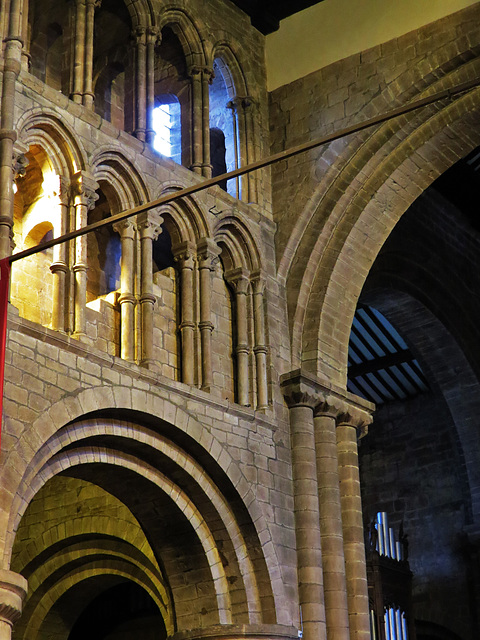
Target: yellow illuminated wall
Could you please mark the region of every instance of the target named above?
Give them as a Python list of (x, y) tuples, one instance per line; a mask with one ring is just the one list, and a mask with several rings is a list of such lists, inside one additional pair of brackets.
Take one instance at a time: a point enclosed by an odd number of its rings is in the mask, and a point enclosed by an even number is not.
[(305, 10), (282, 21), (279, 30), (266, 37), (266, 55), (268, 86), (269, 91), (295, 80), (336, 61), (400, 36), (470, 5), (476, 4), (477, 0), (325, 0), (317, 5)]

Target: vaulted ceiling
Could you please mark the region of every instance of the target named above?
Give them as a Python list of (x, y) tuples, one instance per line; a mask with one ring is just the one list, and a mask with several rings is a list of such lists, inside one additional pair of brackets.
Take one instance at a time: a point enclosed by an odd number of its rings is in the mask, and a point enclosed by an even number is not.
[(229, 0), (250, 16), (252, 25), (265, 35), (278, 29), (281, 20), (318, 3), (323, 0)]

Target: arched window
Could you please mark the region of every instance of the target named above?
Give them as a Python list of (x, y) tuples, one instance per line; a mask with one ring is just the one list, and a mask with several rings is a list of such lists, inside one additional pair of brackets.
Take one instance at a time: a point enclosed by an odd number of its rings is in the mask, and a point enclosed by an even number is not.
[(67, 95), (71, 92), (70, 79), (71, 53), (70, 43), (73, 33), (72, 8), (65, 2), (55, 2), (55, 0), (48, 0), (41, 2), (32, 0), (29, 4), (29, 32), (30, 36), (26, 45), (29, 52), (30, 73), (54, 89)]
[[(238, 129), (236, 119), (236, 113), (231, 98), (234, 93), (233, 81), (228, 68), (218, 57), (213, 63), (214, 77), (210, 87), (210, 150), (213, 177), (220, 175), (226, 171), (231, 171), (239, 167), (239, 160)], [(235, 197), (240, 197), (240, 184), (237, 178), (219, 186)]]
[(188, 79), (186, 61), (180, 41), (173, 29), (167, 26), (162, 30), (161, 43), (155, 51), (154, 89), (155, 97), (152, 118), (152, 127), (155, 132), (153, 146), (156, 150), (180, 164), (190, 165), (188, 149), (189, 141), (184, 134), (188, 127), (183, 127), (183, 121), (187, 116), (188, 111), (190, 83)]
[(130, 39), (132, 28), (131, 18), (123, 1), (113, 0), (104, 0), (95, 15), (94, 33), (93, 70), (93, 75), (95, 99), (94, 104), (95, 112), (121, 130), (132, 131), (134, 127), (133, 118), (133, 57)]
[(156, 151), (180, 164), (181, 162), (181, 110), (179, 100), (174, 96), (166, 95), (168, 96), (159, 96), (156, 101), (156, 105), (153, 111), (152, 119), (152, 123), (155, 135), (153, 146)]

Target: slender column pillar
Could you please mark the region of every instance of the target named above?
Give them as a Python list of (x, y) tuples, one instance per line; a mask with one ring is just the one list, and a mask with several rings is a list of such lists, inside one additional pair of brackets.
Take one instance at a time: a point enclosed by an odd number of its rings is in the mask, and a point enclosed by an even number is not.
[(134, 244), (136, 228), (134, 223), (130, 218), (113, 225), (114, 230), (121, 236), (121, 293), (119, 298), (121, 322), (120, 339), (120, 357), (130, 362), (135, 362), (135, 314), (136, 298), (134, 294)]
[(349, 623), (342, 524), (336, 434), (336, 416), (339, 409), (325, 401), (316, 406), (314, 421), (320, 521), (323, 562), (323, 569), (327, 638), (335, 638), (335, 640), (349, 640)]
[(135, 62), (136, 60), (135, 81), (136, 92), (135, 101), (135, 118), (136, 122), (135, 131), (135, 135), (140, 141), (145, 141), (146, 137), (146, 117), (147, 113), (146, 109), (147, 101), (147, 66), (146, 68), (147, 41), (146, 28), (140, 27), (135, 30)]
[(74, 102), (82, 104), (83, 98), (85, 67), (85, 43), (86, 21), (86, 4), (85, 0), (76, 0), (75, 31), (74, 54), (73, 83), (73, 88), (71, 97)]
[[(254, 116), (255, 118), (256, 103), (251, 97), (247, 96), (242, 99), (242, 103), (244, 122), (245, 155), (247, 164), (254, 162), (256, 160), (255, 145)], [(246, 201), (255, 203), (258, 201), (257, 196), (257, 175), (255, 171), (249, 174), (242, 176), (242, 190), (246, 195), (242, 199)]]
[(368, 593), (367, 582), (363, 523), (358, 462), (357, 433), (365, 433), (368, 425), (371, 421), (371, 416), (365, 411), (351, 407), (347, 401), (345, 412), (340, 415), (337, 420), (337, 442), (344, 545), (350, 632), (350, 640), (369, 640), (370, 636)]
[(147, 54), (146, 93), (146, 141), (151, 144), (153, 143), (155, 136), (155, 132), (153, 128), (153, 110), (155, 106), (155, 46), (159, 43), (160, 35), (158, 31), (155, 27), (149, 27), (147, 30)]
[[(67, 257), (67, 243), (62, 243), (53, 247), (53, 261), (50, 267), (53, 277), (52, 316), (52, 329), (64, 332), (65, 328), (66, 276), (68, 270)], [(70, 182), (65, 177), (59, 177), (59, 194), (58, 194), (60, 213), (60, 225), (55, 231), (56, 236), (64, 235), (67, 231), (68, 221), (70, 193)]]
[(153, 357), (153, 314), (155, 301), (156, 299), (153, 293), (153, 242), (161, 232), (161, 227), (163, 220), (159, 214), (153, 211), (149, 211), (137, 217), (137, 227), (140, 233), (141, 249), (141, 288), (140, 301), (141, 309), (142, 341), (141, 339), (142, 350), (140, 362), (143, 366), (150, 367), (154, 364)]
[(225, 274), (226, 279), (233, 288), (235, 293), (236, 332), (237, 330), (236, 343), (237, 385), (237, 402), (244, 406), (250, 406), (249, 391), (249, 361), (248, 318), (247, 298), (249, 291), (249, 274), (244, 268), (239, 268)]
[(194, 367), (195, 359), (195, 348), (194, 343), (195, 333), (194, 310), (194, 257), (195, 253), (194, 246), (189, 242), (185, 242), (173, 248), (174, 257), (179, 266), (181, 282), (181, 321), (180, 325), (182, 360), (181, 366), (182, 374), (182, 382), (191, 385), (195, 383)]
[(4, 569), (0, 569), (0, 640), (11, 640), (13, 625), (21, 616), (23, 602), (27, 592), (28, 584), (24, 577), (19, 574)]
[(20, 72), (23, 41), (21, 36), (22, 32), (22, 10), (23, 4), (22, 0), (11, 0), (9, 18), (8, 35), (5, 41), (3, 76), (1, 95), (0, 130), (0, 259), (9, 256), (12, 250), (13, 208), (13, 173), (12, 168), (13, 146), (16, 139), (16, 133), (13, 129), (15, 108), (15, 83)]
[(203, 156), (203, 127), (202, 92), (202, 69), (198, 67), (192, 67), (190, 71), (190, 75), (192, 87), (191, 95), (192, 115), (191, 121), (192, 135), (192, 159), (191, 170), (198, 174), (202, 174)]
[[(228, 102), (226, 106), (231, 112), (232, 122), (233, 135), (234, 153), (234, 169), (238, 169), (240, 165), (239, 150), (239, 143), (238, 120), (238, 101), (235, 97), (234, 99)], [(240, 178), (238, 175), (235, 179), (235, 189), (236, 197), (239, 199), (241, 195), (240, 182)]]
[(29, 36), (28, 9), (25, 2), (22, 14), (22, 37), (24, 44), (22, 52), (22, 58), (21, 62), (22, 70), (28, 72), (30, 67), (31, 59), (30, 53), (28, 49), (29, 45)]
[[(85, 235), (75, 239), (75, 255), (73, 268), (75, 281), (74, 322), (74, 336), (77, 337), (86, 334), (86, 306), (87, 272), (88, 267), (87, 260), (87, 239)], [(75, 175), (74, 191), (75, 225), (76, 229), (82, 228), (87, 225), (88, 211), (94, 208), (98, 196), (95, 192), (99, 185), (89, 175), (82, 171)]]
[(253, 304), (255, 343), (253, 351), (255, 355), (256, 369), (257, 395), (257, 409), (264, 409), (268, 408), (267, 362), (267, 350), (265, 336), (264, 292), (265, 288), (265, 279), (261, 273), (252, 274)]
[(212, 177), (212, 168), (210, 154), (210, 117), (209, 94), (209, 86), (212, 82), (213, 78), (213, 69), (204, 68), (202, 72), (202, 120), (203, 142), (203, 154), (202, 175), (207, 178)]
[(212, 368), (211, 345), (212, 333), (214, 328), (211, 319), (211, 289), (212, 287), (211, 278), (214, 262), (218, 257), (220, 250), (212, 240), (205, 238), (198, 243), (197, 250), (197, 256), (200, 279), (200, 323), (199, 323), (201, 343), (201, 358), (202, 384), (201, 388), (205, 391), (210, 391), (212, 383)]
[(84, 80), (83, 103), (88, 109), (93, 109), (94, 100), (93, 83), (93, 60), (94, 38), (94, 31), (95, 9), (100, 6), (102, 0), (86, 0), (85, 33), (85, 46), (84, 69)]
[(325, 640), (326, 634), (322, 566), (322, 558), (316, 461), (313, 410), (318, 401), (315, 388), (306, 377), (295, 373), (282, 377), (281, 385), (290, 413), (292, 464), (294, 491), (295, 530), (296, 528), (299, 600), (303, 625), (303, 640)]

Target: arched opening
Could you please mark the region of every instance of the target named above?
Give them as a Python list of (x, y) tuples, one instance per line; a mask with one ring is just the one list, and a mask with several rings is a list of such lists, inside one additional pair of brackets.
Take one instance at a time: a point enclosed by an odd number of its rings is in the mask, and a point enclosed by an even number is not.
[[(131, 640), (142, 628), (142, 639), (159, 640), (178, 632), (221, 624), (247, 624), (252, 611), (263, 614), (267, 623), (272, 623), (271, 594), (257, 535), (244, 504), (228, 477), (207, 451), (186, 434), (161, 420), (132, 411), (102, 410), (56, 430), (38, 454), (43, 461), (41, 474), (27, 469), (22, 481), (23, 506), (15, 517), (15, 535), (10, 563), (11, 569), (23, 575), (30, 582), (21, 620), (15, 625), (14, 640), (74, 639), (81, 635), (106, 640)], [(260, 600), (255, 582), (262, 577)], [(97, 618), (100, 624), (90, 632)]]
[(190, 82), (188, 78), (185, 56), (179, 39), (172, 26), (165, 26), (161, 34), (161, 43), (156, 47), (155, 54), (154, 89), (155, 96), (152, 123), (155, 133), (155, 137), (153, 145), (156, 150), (178, 163), (186, 165), (190, 165), (189, 140), (189, 124)]
[[(410, 615), (417, 623), (417, 637), (469, 637), (476, 634), (476, 594), (479, 586), (472, 570), (472, 558), (476, 551), (469, 532), (476, 529), (479, 440), (477, 430), (471, 428), (478, 413), (478, 375), (472, 354), (478, 351), (478, 329), (466, 319), (477, 316), (478, 301), (470, 292), (478, 287), (477, 269), (473, 268), (480, 246), (476, 216), (461, 203), (467, 189), (471, 197), (477, 191), (476, 180), (468, 173), (477, 160), (475, 152), (442, 176), (416, 200), (402, 217), (380, 251), (364, 285), (351, 333), (349, 359), (349, 389), (376, 402), (377, 410), (368, 434), (360, 442), (359, 453), (365, 528), (370, 528), (377, 512), (385, 512), (394, 535), (408, 541), (408, 560), (412, 575), (412, 608)], [(458, 189), (460, 173), (465, 189)]]
[[(24, 175), (18, 177), (15, 183), (16, 192), (14, 199), (14, 242), (17, 251), (36, 246), (44, 240), (50, 239), (61, 227), (62, 207), (59, 199), (60, 182), (44, 150), (34, 144), (26, 155), (27, 164)], [(50, 325), (52, 318), (53, 278), (50, 270), (53, 260), (53, 249), (48, 249), (15, 263), (12, 268), (11, 301), (22, 317), (46, 326)]]
[(67, 95), (71, 92), (70, 79), (70, 63), (71, 57), (69, 45), (73, 37), (73, 19), (72, 5), (66, 2), (56, 2), (52, 0), (36, 0), (29, 3), (29, 30), (30, 40), (28, 45), (30, 66), (30, 73), (54, 89)]
[(163, 374), (170, 379), (181, 380), (180, 367), (181, 340), (179, 330), (181, 313), (180, 298), (180, 280), (172, 250), (172, 240), (169, 230), (170, 222), (168, 219), (162, 226), (162, 230), (153, 244), (153, 292), (156, 297), (154, 323), (153, 356)]
[[(236, 107), (231, 100), (235, 95), (235, 89), (230, 72), (226, 64), (219, 58), (215, 58), (213, 66), (214, 76), (210, 86), (209, 102), (210, 106), (210, 141), (211, 163), (213, 168), (212, 173), (214, 177), (235, 169), (240, 166), (239, 152), (238, 125)], [(219, 186), (234, 197), (240, 198), (240, 184), (239, 179), (232, 179)]]
[(93, 60), (93, 73), (95, 100), (95, 112), (118, 128), (127, 131), (133, 131), (134, 127), (133, 112), (134, 92), (133, 79), (133, 53), (130, 41), (132, 30), (131, 18), (123, 0), (119, 2), (115, 0), (103, 0), (100, 7), (96, 10), (94, 26), (95, 30)]
[[(102, 341), (97, 343), (110, 353), (118, 356), (120, 345), (120, 313), (118, 301), (120, 293), (121, 258), (121, 239), (119, 234), (111, 225), (107, 225), (87, 235), (87, 258), (88, 262), (87, 281), (87, 323), (89, 322), (88, 313), (91, 317), (91, 323), (104, 325)], [(103, 220), (110, 216), (115, 195), (111, 187), (107, 183), (101, 182), (98, 192), (99, 196), (94, 209), (88, 212), (88, 224)], [(93, 317), (92, 313), (100, 314)]]

